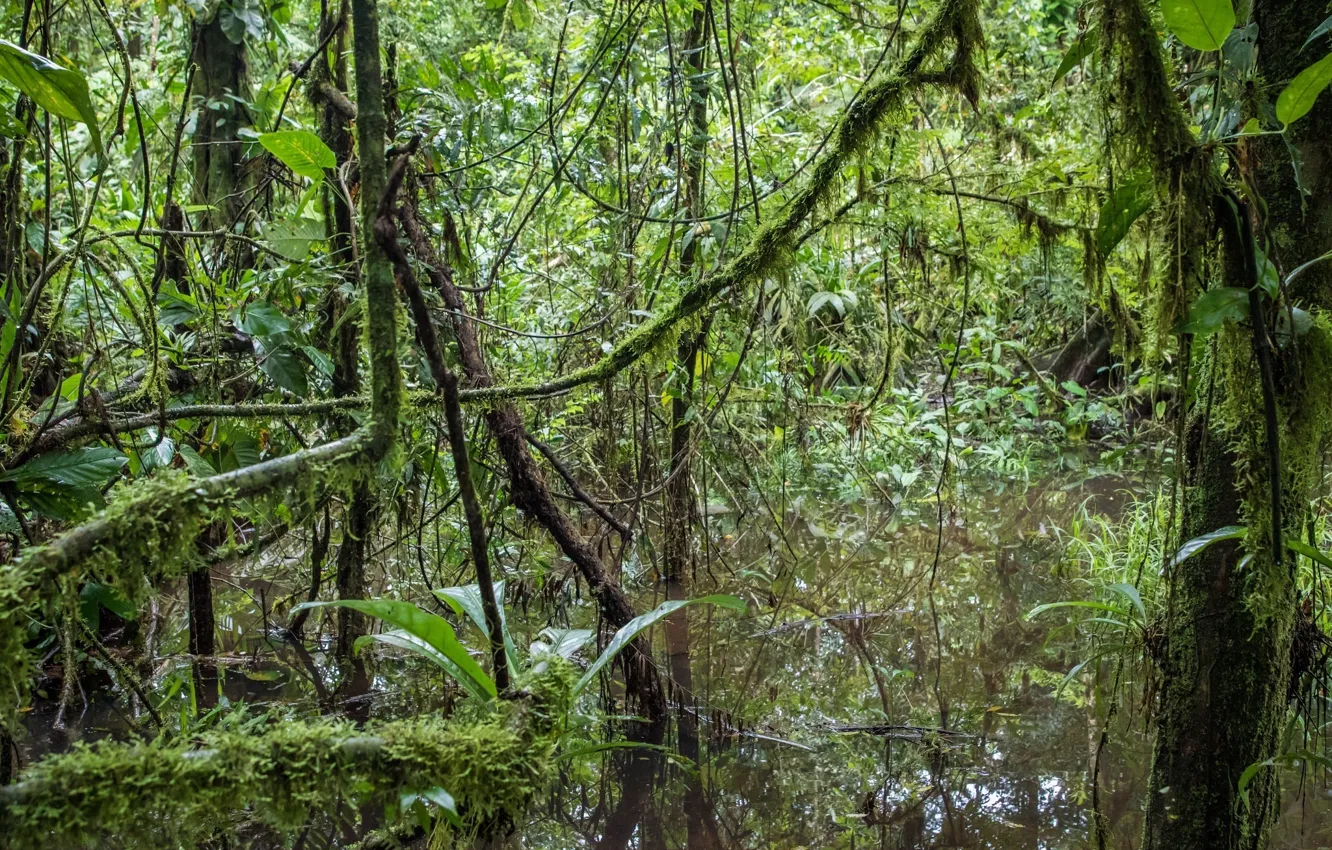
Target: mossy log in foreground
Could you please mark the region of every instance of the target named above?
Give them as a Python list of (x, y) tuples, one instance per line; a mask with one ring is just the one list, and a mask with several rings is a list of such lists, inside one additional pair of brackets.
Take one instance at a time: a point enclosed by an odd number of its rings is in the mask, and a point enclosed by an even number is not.
[(483, 832), (518, 819), (544, 778), (560, 721), (569, 708), (570, 690), (566, 665), (555, 663), (528, 683), (529, 695), (500, 703), (467, 720), (412, 718), (359, 730), (346, 720), (281, 721), (260, 733), (225, 731), (167, 744), (101, 742), (42, 760), (17, 784), (0, 789), (0, 847), (27, 850), (115, 845), (140, 848), (188, 847), (249, 822), (261, 823), (280, 833), (293, 834), (320, 814), (348, 810), (374, 799), (396, 800), (398, 793), (442, 788), (454, 797), (466, 829)]

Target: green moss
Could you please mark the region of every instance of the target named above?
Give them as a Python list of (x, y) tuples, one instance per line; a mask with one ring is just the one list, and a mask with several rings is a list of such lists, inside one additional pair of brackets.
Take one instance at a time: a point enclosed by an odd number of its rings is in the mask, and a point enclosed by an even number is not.
[(1175, 93), (1153, 16), (1142, 0), (1110, 0), (1100, 5), (1105, 47), (1115, 68), (1106, 95), (1120, 121), (1113, 134), (1129, 166), (1124, 175), (1143, 168), (1152, 173), (1160, 201), (1155, 223), (1165, 241), (1171, 246), (1169, 267), (1162, 269), (1147, 324), (1155, 330), (1151, 345), (1158, 351), (1204, 283), (1215, 231), (1214, 208), (1223, 186), (1209, 150), (1199, 144)]
[[(1286, 616), (1290, 593), (1290, 565), (1274, 565), (1267, 477), (1267, 448), (1261, 383), (1250, 340), (1249, 328), (1229, 328), (1217, 346), (1211, 367), (1225, 392), (1218, 394), (1213, 413), (1213, 431), (1227, 442), (1241, 494), (1241, 522), (1249, 528), (1245, 546), (1252, 557), (1247, 576), (1248, 604), (1259, 626), (1276, 615)], [(1281, 469), (1282, 515), (1287, 535), (1301, 537), (1308, 512), (1308, 499), (1318, 482), (1322, 442), (1332, 418), (1332, 319), (1319, 315), (1312, 329), (1281, 353), (1283, 385), (1277, 388)]]
[(287, 457), (281, 469), (250, 467), (251, 472), (200, 480), (169, 469), (122, 486), (97, 517), (46, 544), (26, 550), (19, 560), (0, 566), (0, 699), (0, 723), (11, 728), (28, 694), (33, 671), (31, 655), (24, 649), (31, 621), (42, 618), (57, 619), (53, 607), (65, 583), (92, 580), (114, 587), (131, 600), (144, 601), (155, 585), (187, 573), (200, 564), (195, 543), (203, 528), (238, 497), (283, 499), (288, 506), (302, 502), (312, 505), (318, 492), (349, 491), (361, 480), (376, 475), (379, 461), (399, 462), (392, 448), (386, 458), (376, 458), (368, 451), (352, 450), (319, 454), (317, 450)]
[(19, 707), (26, 701), (33, 669), (30, 653), (25, 649), (31, 617), (53, 613), (61, 590), (74, 567), (79, 577), (111, 585), (133, 600), (144, 599), (151, 583), (183, 574), (194, 553), (194, 542), (210, 512), (203, 497), (185, 475), (166, 473), (121, 489), (97, 521), (108, 532), (88, 558), (76, 564), (70, 564), (57, 542), (27, 550), (19, 560), (0, 566), (0, 722), (12, 727)]
[(218, 832), (227, 832), (243, 821), (256, 820), (283, 834), (295, 833), (315, 815), (373, 801), (396, 803), (398, 793), (442, 788), (455, 798), (465, 831), (485, 833), (518, 819), (544, 780), (559, 725), (551, 719), (562, 718), (569, 708), (570, 676), (567, 665), (556, 664), (534, 677), (529, 697), (497, 705), (463, 721), (426, 717), (390, 722), (360, 730), (345, 720), (279, 721), (260, 731), (220, 731), (186, 742), (79, 745), (69, 753), (48, 758), (34, 767), (18, 786), (0, 790), (2, 846), (30, 850), (100, 845), (109, 835), (125, 846), (194, 846)]

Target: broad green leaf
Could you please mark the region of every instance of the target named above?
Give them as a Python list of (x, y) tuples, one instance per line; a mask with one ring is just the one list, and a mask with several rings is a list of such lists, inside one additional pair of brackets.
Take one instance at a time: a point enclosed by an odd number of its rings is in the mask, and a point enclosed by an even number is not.
[(1284, 542), (1287, 548), (1297, 553), (1305, 556), (1317, 563), (1328, 568), (1332, 568), (1332, 557), (1331, 557), (1305, 542), (1293, 537), (1287, 537)]
[[(443, 788), (437, 786), (423, 791), (405, 791), (401, 793), (399, 803), (400, 809), (405, 810), (415, 805), (430, 803), (438, 807), (450, 823), (458, 827), (462, 826), (461, 816), (457, 812), (455, 799)], [(427, 815), (426, 820), (426, 826), (429, 820)]]
[(258, 441), (253, 435), (242, 434), (233, 438), (227, 446), (227, 450), (224, 455), (223, 471), (229, 471), (258, 464), (262, 459), (260, 446)]
[(1236, 17), (1231, 0), (1163, 0), (1162, 9), (1164, 20), (1169, 30), (1186, 45), (1200, 51), (1214, 51), (1220, 49), (1235, 25)]
[(301, 130), (290, 130), (261, 134), (258, 139), (261, 145), (295, 173), (313, 180), (321, 180), (324, 176), (324, 170), (336, 168), (337, 164), (336, 157), (330, 148), (314, 133)]
[(63, 67), (42, 56), (28, 51), (7, 41), (0, 40), (0, 77), (11, 83), (44, 109), (56, 116), (86, 124), (91, 134), (94, 148), (100, 159), (102, 143), (96, 113), (93, 107), (86, 78), (80, 73)]
[(1145, 607), (1139, 591), (1134, 585), (1126, 583), (1117, 583), (1110, 585), (1110, 589), (1128, 599), (1133, 605), (1142, 621), (1146, 622), (1146, 616)]
[(83, 620), (95, 633), (100, 627), (100, 609), (105, 608), (127, 622), (132, 621), (137, 614), (136, 606), (120, 594), (112, 587), (94, 582), (87, 582), (80, 591), (80, 612)]
[[(460, 616), (467, 616), (485, 638), (489, 641), (489, 632), (478, 584), (452, 587), (432, 591), (437, 598), (444, 602)], [(518, 670), (517, 653), (508, 629), (503, 606), (505, 582), (500, 580), (494, 584), (494, 593), (498, 606), (502, 632), (509, 664), (511, 670)]]
[(190, 473), (196, 477), (203, 478), (217, 474), (218, 470), (210, 461), (202, 457), (194, 448), (183, 444), (178, 451)]
[(525, 30), (531, 26), (534, 20), (534, 14), (527, 0), (513, 0), (509, 3), (510, 17), (515, 29), (519, 31)]
[(1150, 177), (1143, 172), (1131, 176), (1121, 182), (1100, 209), (1096, 230), (1097, 247), (1102, 256), (1108, 256), (1127, 234), (1132, 224), (1152, 206), (1154, 199)]
[(604, 668), (641, 632), (683, 607), (693, 604), (710, 604), (740, 611), (746, 610), (746, 604), (742, 599), (729, 595), (717, 594), (690, 600), (671, 600), (664, 602), (652, 611), (638, 616), (619, 629), (600, 656), (596, 659), (575, 685), (574, 694), (580, 693), (595, 677)]
[(21, 527), (12, 509), (5, 503), (0, 500), (0, 532), (8, 534), (17, 534), (21, 532)]
[(290, 260), (297, 261), (304, 260), (309, 253), (311, 246), (325, 238), (325, 232), (323, 222), (303, 216), (296, 219), (272, 222), (265, 226), (264, 235), (269, 247), (282, 256)]
[(1232, 70), (1245, 77), (1252, 71), (1257, 54), (1258, 26), (1254, 22), (1244, 27), (1237, 27), (1228, 35), (1222, 49), (1225, 64), (1230, 67), (1226, 70)]
[(1247, 527), (1241, 526), (1227, 526), (1199, 536), (1188, 541), (1180, 547), (1172, 562), (1172, 566), (1177, 566), (1194, 555), (1220, 542), (1243, 539), (1247, 533)]
[(45, 516), (72, 522), (83, 521), (92, 511), (105, 507), (105, 502), (99, 490), (91, 487), (60, 487), (53, 490), (23, 490), (20, 494), (25, 502), (35, 511)]
[(1051, 81), (1051, 86), (1059, 82), (1075, 67), (1095, 52), (1098, 44), (1098, 34), (1094, 29), (1081, 34), (1077, 40), (1067, 50)]
[(238, 319), (237, 326), (245, 333), (252, 336), (263, 337), (273, 336), (291, 330), (290, 320), (279, 310), (269, 303), (262, 301), (256, 301), (246, 306), (243, 312)]
[(305, 397), (309, 391), (306, 369), (306, 362), (291, 345), (282, 343), (270, 351), (266, 351), (260, 364), (261, 370), (279, 387), (298, 397)]
[(1301, 46), (1300, 51), (1301, 51), (1316, 39), (1332, 30), (1332, 15), (1322, 22), (1319, 26), (1314, 29), (1306, 40)]
[(543, 640), (532, 643), (531, 651), (534, 656), (546, 651), (567, 659), (572, 657), (577, 651), (591, 641), (595, 635), (594, 631), (590, 629), (564, 629), (549, 627), (541, 632), (540, 636)]
[(354, 645), (358, 652), (370, 643), (380, 643), (409, 651), (426, 658), (441, 668), (462, 687), (471, 696), (481, 701), (486, 701), (491, 697), (487, 690), (463, 670), (447, 656), (420, 638), (402, 630), (393, 630), (385, 633), (365, 635), (358, 638)]
[(1270, 298), (1274, 300), (1278, 299), (1280, 294), (1280, 276), (1274, 264), (1261, 248), (1255, 247), (1255, 256), (1258, 273), (1258, 287)]
[(176, 453), (176, 442), (168, 437), (163, 437), (159, 440), (156, 439), (157, 435), (156, 429), (148, 429), (149, 438), (146, 446), (138, 450), (133, 457), (139, 460), (142, 472), (149, 472), (157, 468), (170, 465)]
[(465, 647), (459, 642), (451, 625), (444, 618), (424, 610), (413, 604), (394, 600), (379, 599), (375, 600), (341, 600), (326, 602), (304, 603), (293, 608), (293, 613), (301, 610), (325, 607), (343, 607), (375, 617), (401, 630), (408, 635), (417, 639), (446, 659), (456, 668), (455, 677), (467, 687), (475, 684), (487, 697), (496, 697), (496, 688), (493, 681), (472, 658)]
[(1278, 96), (1276, 104), (1276, 116), (1284, 124), (1290, 124), (1307, 114), (1313, 107), (1319, 95), (1332, 81), (1332, 52), (1325, 57), (1299, 73)]
[(100, 487), (117, 474), (127, 461), (126, 456), (110, 448), (98, 447), (85, 447), (42, 455), (15, 469), (0, 473), (0, 481), (22, 483), (44, 482), (66, 487)]
[(247, 38), (252, 41), (262, 38), (264, 34), (264, 24), (262, 8), (257, 4), (252, 6), (248, 0), (231, 0), (220, 5), (217, 14), (217, 23), (230, 42), (237, 45), (243, 44)]
[(1175, 333), (1185, 334), (1206, 335), (1219, 331), (1227, 321), (1237, 322), (1249, 317), (1249, 295), (1248, 290), (1236, 287), (1214, 287), (1199, 296), (1190, 309), (1186, 320), (1176, 328)]
[(332, 377), (334, 370), (334, 365), (331, 359), (328, 355), (314, 347), (309, 345), (303, 345), (299, 348), (306, 356), (312, 365), (322, 374), (327, 377)]

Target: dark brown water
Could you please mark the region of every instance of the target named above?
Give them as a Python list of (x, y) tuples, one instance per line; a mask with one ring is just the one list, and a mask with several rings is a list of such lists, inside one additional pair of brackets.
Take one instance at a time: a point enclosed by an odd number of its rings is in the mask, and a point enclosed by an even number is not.
[[(559, 760), (553, 789), (534, 805), (531, 821), (511, 840), (531, 848), (796, 850), (800, 848), (1094, 848), (1093, 805), (1101, 814), (1107, 848), (1137, 848), (1149, 760), (1145, 688), (1149, 672), (1112, 654), (1069, 675), (1093, 650), (1059, 628), (1070, 616), (1026, 617), (1037, 604), (1093, 596), (1086, 553), (1069, 540), (1096, 536), (1096, 517), (1123, 519), (1134, 501), (1151, 496), (1154, 479), (1089, 467), (1084, 459), (1069, 457), (1034, 483), (1023, 478), (966, 479), (945, 499), (942, 535), (932, 491), (923, 483), (897, 502), (842, 502), (796, 491), (742, 509), (718, 503), (711, 508), (690, 595), (728, 591), (749, 599), (749, 614), (692, 608), (688, 650), (669, 659), (677, 675), (687, 666), (691, 687), (674, 702), (683, 719), (666, 741), (670, 754), (620, 748)], [(249, 712), (346, 710), (334, 671), (319, 643), (308, 653), (270, 639), (295, 555), (278, 551), (218, 573), (224, 705), (246, 704)], [(87, 700), (67, 711), (68, 732), (52, 732), (55, 699), (40, 700), (29, 721), (28, 755), (61, 748), (72, 738), (127, 733), (132, 710), (104, 677), (86, 677)], [(439, 707), (445, 687), (439, 675), (414, 660), (375, 655), (370, 693), (359, 696), (374, 716), (397, 716)], [(147, 678), (182, 718), (190, 704), (190, 679), (179, 599), (160, 599)], [(1323, 775), (1287, 773), (1288, 799), (1274, 847), (1328, 847), (1332, 811)], [(589, 625), (589, 608), (573, 586), (510, 581), (511, 623)], [(654, 552), (642, 545), (623, 571), (644, 610), (665, 596), (652, 580)], [(428, 602), (409, 556), (385, 565), (378, 590)], [(595, 738), (609, 728), (590, 713), (570, 719)], [(1116, 713), (1102, 742), (1102, 722), (1112, 704)]]

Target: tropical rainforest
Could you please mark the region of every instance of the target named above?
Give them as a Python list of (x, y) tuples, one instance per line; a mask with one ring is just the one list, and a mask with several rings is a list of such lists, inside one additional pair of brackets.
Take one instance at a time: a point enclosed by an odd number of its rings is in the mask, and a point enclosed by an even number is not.
[(1332, 847), (1332, 606), (1332, 476), (1332, 8), (1315, 0), (4, 0), (0, 85), (0, 848), (494, 848), (682, 850), (917, 848), (1243, 850)]

